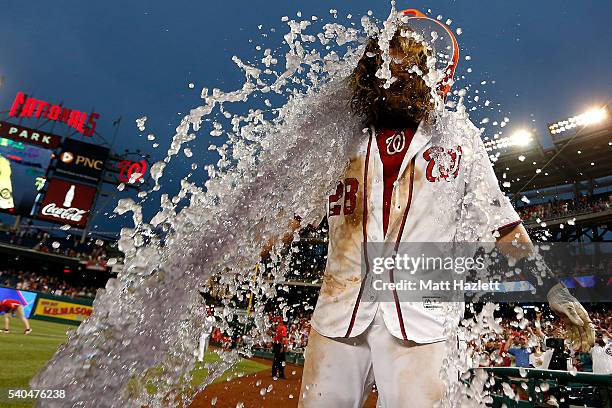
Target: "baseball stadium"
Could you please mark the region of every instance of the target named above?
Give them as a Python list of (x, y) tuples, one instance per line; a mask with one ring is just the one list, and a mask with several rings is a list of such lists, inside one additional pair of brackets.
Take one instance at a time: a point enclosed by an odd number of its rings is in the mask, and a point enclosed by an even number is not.
[(144, 2), (81, 5), (79, 10), (39, 4), (7, 4), (0, 16), (0, 31), (7, 40), (0, 50), (0, 408), (37, 407), (327, 407), (331, 408), (524, 407), (612, 407), (612, 52), (605, 47), (610, 4), (600, 1), (579, 7), (564, 1), (555, 5), (460, 2), (331, 2), (211, 4), (187, 0), (179, 4)]

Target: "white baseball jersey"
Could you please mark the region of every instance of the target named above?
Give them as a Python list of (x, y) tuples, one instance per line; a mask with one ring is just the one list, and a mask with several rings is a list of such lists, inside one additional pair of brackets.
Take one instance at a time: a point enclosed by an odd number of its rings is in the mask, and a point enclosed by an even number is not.
[(383, 302), (378, 302), (366, 282), (371, 273), (367, 272), (362, 280), (362, 258), (367, 242), (458, 242), (495, 241), (494, 231), (520, 223), (520, 218), (500, 188), (480, 136), (480, 132), (469, 120), (466, 115), (454, 112), (445, 112), (444, 116), (434, 123), (421, 122), (404, 157), (392, 194), (387, 232), (383, 235), (383, 165), (379, 153), (374, 129), (363, 135), (362, 141), (355, 151), (335, 193), (330, 196), (328, 202), (329, 243), (326, 269), (317, 305), (312, 318), (312, 327), (319, 333), (328, 337), (355, 337), (367, 329), (380, 306), (387, 329), (395, 337), (420, 343), (428, 343), (443, 340), (443, 317), (439, 310), (424, 307), (420, 302)]

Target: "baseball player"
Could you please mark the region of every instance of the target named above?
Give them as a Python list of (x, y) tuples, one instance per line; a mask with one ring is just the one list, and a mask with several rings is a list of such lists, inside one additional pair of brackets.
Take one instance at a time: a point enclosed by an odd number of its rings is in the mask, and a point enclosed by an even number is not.
[[(501, 191), (480, 137), (480, 133), (463, 112), (446, 111), (434, 118), (431, 88), (442, 95), (449, 91), (458, 57), (458, 47), (450, 29), (414, 10), (407, 10), (390, 42), (387, 63), (377, 38), (371, 38), (350, 79), (352, 90), (351, 108), (367, 130), (351, 157), (343, 177), (327, 203), (329, 230), (328, 256), (325, 273), (317, 305), (312, 318), (312, 328), (306, 352), (299, 407), (362, 407), (375, 380), (380, 407), (431, 407), (443, 397), (444, 387), (439, 374), (445, 357), (444, 317), (438, 308), (425, 308), (422, 302), (382, 302), (369, 290), (362, 274), (362, 262), (367, 259), (367, 243), (491, 241), (530, 243), (528, 235), (511, 204)], [(592, 340), (590, 321), (582, 306), (562, 287), (556, 286), (549, 293), (550, 306), (567, 320), (576, 341), (587, 350)], [(443, 78), (428, 70), (428, 58), (445, 53)], [(427, 47), (406, 32), (421, 32), (425, 35), (436, 30), (435, 41)], [(387, 66), (395, 80), (389, 86), (380, 71)]]
[(205, 319), (205, 324), (200, 335), (197, 353), (197, 359), (200, 363), (204, 361), (204, 355), (209, 346), (210, 340), (214, 327), (215, 322), (214, 313), (214, 309), (211, 307), (207, 307), (206, 310), (207, 316)]
[(3, 333), (8, 334), (9, 332), (9, 316), (14, 313), (22, 322), (24, 324), (25, 328), (24, 334), (28, 335), (32, 331), (30, 327), (28, 319), (25, 317), (23, 305), (18, 300), (12, 299), (7, 299), (0, 301), (0, 314), (4, 314), (4, 326)]

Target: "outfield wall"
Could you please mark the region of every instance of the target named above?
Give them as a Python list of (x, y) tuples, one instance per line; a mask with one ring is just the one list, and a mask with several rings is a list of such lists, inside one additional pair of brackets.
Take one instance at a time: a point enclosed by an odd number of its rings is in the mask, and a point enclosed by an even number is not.
[(0, 287), (0, 300), (11, 298), (12, 299), (19, 300), (24, 307), (26, 317), (41, 320), (78, 325), (93, 312), (93, 300), (85, 299), (77, 299), (64, 296), (58, 296), (40, 292), (4, 287)]

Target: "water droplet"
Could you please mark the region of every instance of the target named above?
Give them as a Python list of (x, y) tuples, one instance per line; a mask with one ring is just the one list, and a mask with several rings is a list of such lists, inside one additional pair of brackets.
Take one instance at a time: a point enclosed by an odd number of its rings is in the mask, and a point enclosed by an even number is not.
[(144, 131), (145, 129), (145, 124), (147, 120), (147, 118), (148, 117), (144, 116), (143, 117), (136, 119), (136, 124), (139, 131)]

